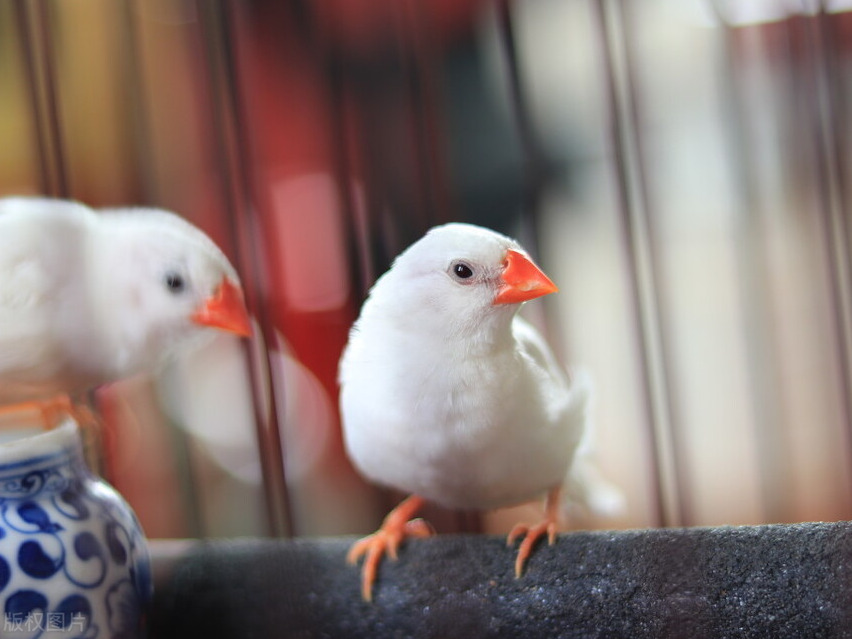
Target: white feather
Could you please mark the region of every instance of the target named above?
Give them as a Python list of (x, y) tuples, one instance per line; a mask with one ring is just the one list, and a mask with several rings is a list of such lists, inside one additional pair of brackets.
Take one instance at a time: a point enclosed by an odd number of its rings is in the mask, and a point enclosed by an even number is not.
[[(371, 481), (421, 496), (448, 507), (490, 509), (527, 501), (564, 482), (584, 429), (590, 387), (582, 377), (571, 382), (541, 335), (516, 313), (520, 305), (493, 305), (507, 249), (522, 250), (516, 242), (495, 232), (469, 225), (449, 224), (433, 230), (398, 257), (390, 270), (376, 282), (352, 331), (340, 365), (340, 403), (346, 449), (356, 467)], [(474, 267), (474, 281), (459, 283), (448, 270), (459, 259)]]
[[(189, 320), (194, 309), (211, 294), (225, 275), (236, 282), (235, 270), (214, 243), (198, 229), (170, 212), (148, 209), (96, 212), (81, 204), (57, 199), (16, 197), (0, 199), (0, 404), (43, 399), (59, 394), (76, 394), (98, 385), (143, 372), (159, 365), (177, 346), (210, 332)], [(181, 295), (171, 294), (163, 285), (164, 273), (172, 268), (186, 279), (186, 288)]]

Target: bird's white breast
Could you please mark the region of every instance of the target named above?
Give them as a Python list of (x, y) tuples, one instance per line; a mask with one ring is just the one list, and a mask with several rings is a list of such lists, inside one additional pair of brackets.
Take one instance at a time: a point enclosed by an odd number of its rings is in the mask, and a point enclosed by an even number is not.
[[(346, 444), (351, 458), (364, 475), (376, 482), (420, 495), (447, 506), (462, 508), (493, 508), (530, 500), (563, 480), (577, 439), (570, 404), (570, 394), (522, 352), (512, 347), (476, 356), (452, 342), (437, 344), (405, 335), (384, 334), (380, 341), (360, 334), (352, 340), (343, 361), (341, 406)], [(362, 338), (368, 337), (370, 349), (363, 348)]]

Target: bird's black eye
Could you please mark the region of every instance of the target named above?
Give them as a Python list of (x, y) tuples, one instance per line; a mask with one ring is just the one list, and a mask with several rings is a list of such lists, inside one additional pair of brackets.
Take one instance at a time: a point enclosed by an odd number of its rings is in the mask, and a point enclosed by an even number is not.
[(164, 277), (164, 282), (168, 291), (174, 294), (180, 294), (185, 290), (186, 286), (185, 278), (179, 273), (175, 271), (168, 271)]
[(463, 262), (456, 262), (451, 266), (451, 271), (455, 277), (462, 280), (466, 280), (470, 278), (474, 275), (473, 269), (467, 264)]

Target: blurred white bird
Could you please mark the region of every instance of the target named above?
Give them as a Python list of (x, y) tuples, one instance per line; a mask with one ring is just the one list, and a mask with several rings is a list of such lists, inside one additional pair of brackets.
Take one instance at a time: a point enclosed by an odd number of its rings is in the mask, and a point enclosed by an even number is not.
[(450, 508), (487, 509), (509, 506), (547, 495), (544, 519), (537, 525), (517, 524), (508, 536), (509, 544), (524, 536), (514, 565), (517, 577), (537, 540), (546, 533), (551, 544), (555, 538), (561, 490), (584, 429), (589, 388), (585, 375), (570, 379), (538, 332), (516, 314), (523, 302), (558, 290), (514, 240), (481, 227), (456, 223), (437, 227), (402, 253), (373, 287), (350, 334), (340, 365), (340, 404), (346, 450), (357, 468), (370, 481), (412, 494), (387, 516), (380, 530), (354, 544), (347, 559), (353, 563), (366, 554), (362, 574), (362, 596), (370, 601), (377, 568), (386, 550), (395, 559), (399, 544), (406, 536), (421, 537), (431, 535), (431, 528), (420, 519), (410, 520), (426, 499)]
[(103, 384), (155, 369), (181, 345), (195, 340), (202, 341), (210, 326), (247, 337), (251, 330), (236, 272), (216, 245), (203, 232), (175, 214), (155, 209), (116, 209), (97, 212), (81, 204), (59, 199), (15, 197), (0, 199), (0, 406), (28, 402), (46, 405), (60, 397), (72, 397)]

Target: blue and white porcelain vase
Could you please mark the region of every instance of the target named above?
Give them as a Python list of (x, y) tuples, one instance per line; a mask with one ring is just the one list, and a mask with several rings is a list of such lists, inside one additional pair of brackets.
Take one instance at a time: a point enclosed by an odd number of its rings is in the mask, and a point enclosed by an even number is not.
[(91, 472), (85, 462), (79, 428), (71, 419), (48, 431), (0, 432), (0, 616), (0, 637), (35, 638), (135, 639), (143, 636), (143, 610), (151, 595), (150, 561), (143, 533), (130, 507), (119, 494)]

